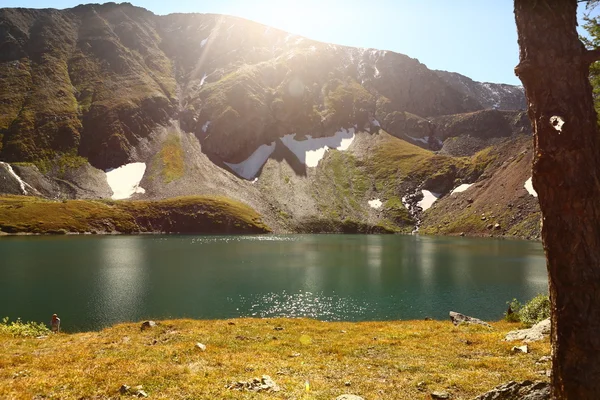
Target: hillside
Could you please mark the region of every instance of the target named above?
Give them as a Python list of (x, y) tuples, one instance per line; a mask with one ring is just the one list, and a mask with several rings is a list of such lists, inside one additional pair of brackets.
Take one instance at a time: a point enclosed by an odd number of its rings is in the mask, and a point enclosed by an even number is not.
[(0, 197), (0, 231), (7, 233), (34, 233), (45, 234), (86, 233), (90, 234), (105, 233), (142, 233), (146, 232), (223, 234), (240, 233), (267, 233), (271, 230), (262, 223), (260, 216), (246, 205), (223, 198), (203, 197), (180, 197), (152, 202), (146, 201), (103, 201), (77, 200), (51, 201), (21, 196)]
[[(239, 18), (208, 14), (178, 14), (159, 16), (129, 3), (80, 6), (67, 10), (0, 9), (0, 194), (32, 195), (49, 199), (123, 199), (154, 200), (193, 195), (222, 196), (249, 205), (276, 232), (410, 232), (423, 221), (427, 225), (431, 197), (446, 199), (457, 186), (477, 183), (489, 187), (491, 199), (503, 189), (487, 183), (505, 174), (502, 163), (510, 158), (510, 142), (526, 152), (530, 127), (523, 111), (522, 90), (516, 86), (479, 83), (458, 75), (432, 71), (417, 60), (389, 51), (347, 47), (317, 42)], [(503, 221), (507, 230), (492, 232), (535, 237), (540, 227), (526, 233), (515, 227), (538, 212), (534, 205)], [(514, 186), (523, 188), (530, 166), (520, 162), (516, 167)], [(441, 202), (446, 218), (459, 211), (455, 202)], [(464, 231), (468, 234), (489, 234), (478, 226)], [(508, 208), (509, 200), (499, 200), (497, 208)]]
[(463, 75), (453, 72), (441, 71), (437, 70), (436, 72), (440, 78), (460, 92), (473, 98), (479, 102), (484, 108), (489, 109), (507, 110), (526, 109), (526, 101), (523, 87), (505, 84), (501, 84), (485, 82), (477, 82)]

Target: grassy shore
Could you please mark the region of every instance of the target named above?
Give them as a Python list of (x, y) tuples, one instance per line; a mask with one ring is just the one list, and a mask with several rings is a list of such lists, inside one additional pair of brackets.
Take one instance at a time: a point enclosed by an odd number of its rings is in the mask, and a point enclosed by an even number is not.
[[(342, 322), (323, 322), (305, 319), (236, 319), (232, 320), (179, 320), (163, 321), (153, 328), (141, 332), (139, 323), (120, 324), (97, 332), (50, 335), (44, 338), (15, 337), (0, 333), (0, 399), (58, 398), (63, 399), (102, 399), (127, 398), (133, 395), (118, 393), (123, 384), (134, 387), (140, 384), (151, 399), (333, 399), (344, 393), (358, 394), (366, 399), (428, 399), (432, 391), (441, 390), (448, 392), (452, 399), (470, 399), (508, 380), (543, 379), (537, 371), (549, 368), (549, 364), (535, 364), (540, 357), (550, 353), (549, 340), (532, 343), (528, 354), (513, 354), (510, 349), (516, 344), (501, 341), (508, 331), (519, 328), (519, 324), (503, 322), (493, 323), (493, 329), (471, 326), (454, 326), (448, 321), (399, 321), (354, 323)], [(281, 392), (258, 393), (228, 389), (226, 385), (238, 381), (245, 381), (268, 374), (281, 388)], [(198, 342), (207, 346), (205, 352), (195, 346)]]
[(271, 229), (265, 225), (257, 212), (243, 203), (223, 197), (213, 196), (188, 196), (155, 201), (72, 200), (56, 201), (27, 196), (0, 196), (0, 232), (9, 233), (57, 234), (76, 233), (141, 233), (145, 232), (192, 233), (268, 233)]

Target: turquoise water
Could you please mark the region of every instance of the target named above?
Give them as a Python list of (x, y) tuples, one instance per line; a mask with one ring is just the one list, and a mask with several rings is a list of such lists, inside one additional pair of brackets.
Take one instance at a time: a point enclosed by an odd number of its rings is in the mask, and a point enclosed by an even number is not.
[(203, 319), (245, 317), (308, 317), (326, 320), (383, 320), (432, 318), (446, 319), (451, 310), (490, 320), (501, 318), (508, 300), (517, 298), (523, 301), (548, 290), (543, 250), (540, 243), (527, 241), (393, 235), (270, 235), (266, 236), (117, 236), (5, 237), (0, 239), (0, 316), (47, 322), (53, 312), (60, 315), (64, 329), (70, 331), (97, 329), (117, 322), (186, 317)]

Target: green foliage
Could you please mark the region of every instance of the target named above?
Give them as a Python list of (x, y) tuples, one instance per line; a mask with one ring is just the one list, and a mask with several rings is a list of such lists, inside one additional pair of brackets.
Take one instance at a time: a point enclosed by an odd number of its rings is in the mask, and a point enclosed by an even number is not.
[(87, 164), (88, 160), (85, 158), (77, 155), (73, 153), (69, 153), (61, 154), (55, 162), (58, 168), (60, 174), (64, 174), (67, 170), (79, 168)]
[[(584, 18), (585, 22), (584, 27), (590, 37), (581, 37), (582, 40), (588, 48), (596, 48), (600, 47), (600, 17), (592, 17), (586, 16)], [(593, 88), (593, 95), (596, 112), (600, 114), (600, 62), (596, 62), (591, 65), (589, 71), (590, 82)]]
[(16, 321), (10, 322), (8, 317), (4, 317), (0, 323), (0, 334), (22, 337), (35, 337), (49, 334), (50, 330), (42, 323), (32, 322), (22, 322), (18, 317)]
[(537, 323), (550, 317), (550, 301), (548, 295), (544, 294), (539, 294), (523, 306), (516, 298), (507, 303), (513, 312), (511, 314), (505, 313), (505, 320), (509, 322), (520, 322), (529, 327)]
[(528, 326), (531, 326), (541, 321), (550, 317), (550, 301), (548, 295), (543, 294), (539, 294), (522, 307), (519, 313), (519, 317), (522, 323)]
[(513, 298), (513, 300), (509, 302), (507, 302), (508, 308), (504, 315), (504, 319), (508, 322), (519, 322), (520, 320), (519, 316), (519, 312), (522, 307), (522, 304), (515, 298)]

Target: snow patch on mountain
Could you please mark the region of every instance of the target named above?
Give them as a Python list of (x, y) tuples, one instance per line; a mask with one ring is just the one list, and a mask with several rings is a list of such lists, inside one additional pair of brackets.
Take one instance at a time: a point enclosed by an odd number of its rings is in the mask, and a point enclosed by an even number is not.
[(424, 144), (428, 144), (429, 140), (429, 136), (426, 136), (422, 138), (414, 137), (407, 134), (404, 135), (406, 136), (411, 139), (411, 140), (420, 142)]
[(473, 185), (471, 184), (462, 184), (452, 190), (450, 194), (452, 195), (456, 193), (460, 193), (465, 191), (471, 187)]
[(416, 204), (424, 211), (430, 208), (433, 204), (441, 195), (442, 194), (432, 192), (427, 190), (422, 190), (423, 198), (423, 199)]
[(300, 161), (308, 167), (316, 167), (325, 154), (330, 149), (334, 149), (342, 151), (347, 150), (355, 138), (355, 128), (346, 129), (342, 128), (340, 131), (336, 132), (334, 136), (328, 137), (312, 138), (312, 135), (306, 135), (307, 139), (299, 141), (295, 139), (296, 134), (290, 134), (285, 136), (281, 139), (283, 143), (289, 150), (293, 152)]
[(224, 162), (230, 168), (238, 175), (247, 180), (253, 180), (275, 149), (275, 142), (273, 142), (269, 145), (264, 144), (260, 146), (245, 160), (237, 164)]
[(130, 163), (114, 169), (107, 170), (106, 173), (107, 182), (113, 192), (112, 199), (116, 200), (129, 198), (135, 193), (145, 193), (145, 190), (139, 186), (146, 169), (146, 164), (139, 162), (137, 163)]
[(377, 209), (381, 208), (382, 204), (383, 204), (380, 199), (372, 199), (374, 200), (369, 200), (368, 203), (371, 208)]

